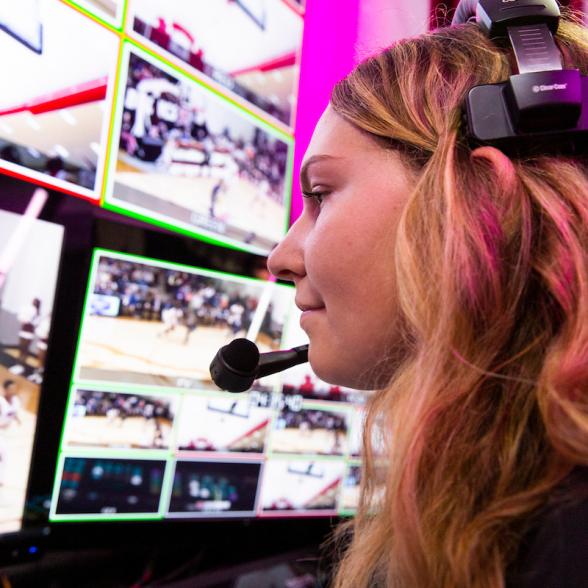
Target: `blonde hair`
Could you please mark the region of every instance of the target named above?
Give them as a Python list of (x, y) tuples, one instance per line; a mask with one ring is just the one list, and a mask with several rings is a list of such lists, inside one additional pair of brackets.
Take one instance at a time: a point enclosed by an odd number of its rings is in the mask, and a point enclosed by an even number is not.
[[(407, 162), (420, 168), (419, 179), (401, 218), (395, 250), (399, 302), (406, 335), (406, 355), (386, 389), (376, 392), (368, 404), (364, 437), (364, 456), (360, 505), (333, 585), (337, 588), (385, 586), (409, 588), (502, 587), (528, 523), (576, 465), (588, 465), (588, 176), (585, 158), (560, 154), (511, 157), (514, 174), (500, 174), (484, 157), (471, 157), (472, 149), (463, 138), (461, 110), (467, 90), (476, 85), (505, 81), (511, 73), (511, 54), (490, 42), (472, 23), (405, 40), (361, 64), (333, 90), (331, 106), (341, 116), (382, 143), (405, 154)], [(588, 75), (588, 38), (581, 26), (563, 20), (556, 38), (569, 65)], [(372, 439), (382, 436), (385, 455), (376, 454)]]

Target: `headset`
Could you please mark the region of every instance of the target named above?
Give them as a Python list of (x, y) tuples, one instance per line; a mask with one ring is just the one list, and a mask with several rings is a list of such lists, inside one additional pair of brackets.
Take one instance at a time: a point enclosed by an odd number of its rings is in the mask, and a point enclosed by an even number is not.
[[(469, 90), (463, 112), (467, 138), (473, 143), (495, 146), (507, 152), (531, 151), (545, 153), (552, 151), (579, 153), (588, 151), (588, 77), (580, 74), (579, 70), (563, 69), (562, 57), (553, 37), (559, 27), (560, 11), (556, 0), (461, 0), (452, 21), (452, 25), (475, 21), (490, 38), (498, 44), (510, 41), (515, 57), (518, 71), (505, 82), (475, 86)], [(219, 388), (235, 392), (248, 390), (256, 379), (308, 361), (308, 344), (293, 349), (260, 354), (254, 343), (245, 339), (238, 339), (218, 351), (210, 366), (211, 377)]]
[(518, 71), (505, 82), (475, 86), (468, 91), (463, 115), (467, 128), (467, 136), (473, 143), (493, 145), (508, 152), (530, 150), (543, 153), (566, 151), (579, 153), (588, 151), (588, 78), (575, 69), (563, 69), (562, 57), (553, 37), (559, 26), (560, 11), (556, 0), (461, 0), (452, 21), (452, 25), (475, 21), (490, 38), (499, 45), (509, 41), (514, 53)]

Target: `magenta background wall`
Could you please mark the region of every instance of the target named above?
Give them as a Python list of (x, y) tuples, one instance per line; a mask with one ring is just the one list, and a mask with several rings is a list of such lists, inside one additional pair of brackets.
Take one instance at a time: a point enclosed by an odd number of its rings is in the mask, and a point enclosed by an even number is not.
[(328, 103), (332, 86), (353, 68), (355, 56), (355, 43), (358, 27), (359, 0), (307, 0), (302, 50), (299, 89), (296, 114), (295, 144), (291, 218), (292, 223), (298, 216), (302, 207), (299, 185), (300, 164), (316, 123)]
[(301, 70), (296, 114), (295, 145), (292, 196), (291, 223), (299, 216), (302, 206), (302, 200), (299, 188), (299, 176), (300, 164), (316, 123), (328, 103), (332, 86), (342, 78), (360, 61), (375, 51), (382, 49), (398, 39), (427, 31), (431, 0), (307, 0), (301, 62)]

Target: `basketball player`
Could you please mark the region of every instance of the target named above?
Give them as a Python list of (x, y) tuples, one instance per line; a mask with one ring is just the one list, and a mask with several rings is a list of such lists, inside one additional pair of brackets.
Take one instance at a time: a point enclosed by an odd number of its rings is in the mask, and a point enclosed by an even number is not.
[(19, 375), (25, 372), (27, 359), (30, 353), (30, 348), (34, 338), (35, 330), (41, 319), (41, 300), (35, 297), (30, 304), (22, 308), (17, 316), (20, 323), (19, 340), (19, 355), (18, 360), (20, 364), (12, 366), (9, 370), (11, 373)]
[(210, 194), (210, 199), (209, 214), (210, 218), (216, 218), (215, 210), (218, 200), (218, 198), (221, 192), (226, 192), (226, 185), (224, 179), (220, 178), (216, 184), (214, 185)]
[(162, 333), (158, 334), (158, 336), (166, 335), (174, 331), (179, 324), (180, 319), (184, 315), (182, 310), (177, 303), (176, 304), (163, 310), (161, 317), (164, 324), (165, 328)]
[(32, 375), (28, 378), (31, 382), (39, 384), (42, 382), (48, 345), (48, 340), (51, 321), (51, 313), (41, 318), (35, 330), (36, 344), (36, 349), (38, 365)]
[[(9, 420), (9, 425), (13, 422), (22, 425), (19, 415), (21, 408), (18, 385), (14, 380), (8, 379), (3, 382), (2, 389), (2, 396), (0, 396), (0, 414)], [(1, 420), (0, 422), (0, 428), (2, 428)]]
[(229, 308), (229, 315), (227, 321), (228, 325), (233, 336), (236, 336), (238, 332), (242, 329), (243, 323), (243, 317), (245, 310), (244, 306), (240, 301), (235, 301)]

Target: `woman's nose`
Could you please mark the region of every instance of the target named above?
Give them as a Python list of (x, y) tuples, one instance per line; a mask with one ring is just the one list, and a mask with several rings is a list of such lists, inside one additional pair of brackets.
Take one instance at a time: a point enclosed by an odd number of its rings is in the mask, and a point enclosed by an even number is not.
[(284, 238), (274, 249), (269, 256), (267, 264), (269, 271), (275, 276), (280, 279), (288, 281), (296, 282), (296, 279), (305, 275), (303, 239), (303, 226), (299, 218), (290, 229)]

